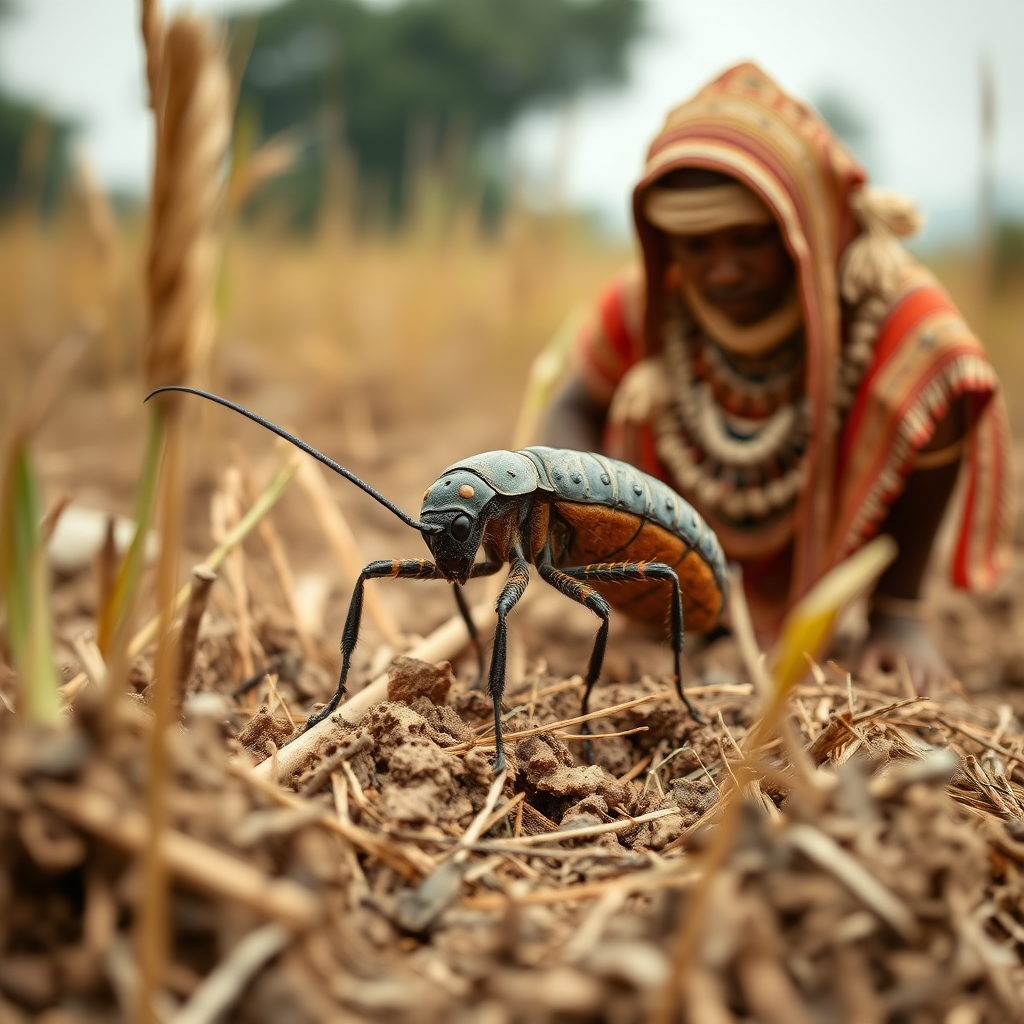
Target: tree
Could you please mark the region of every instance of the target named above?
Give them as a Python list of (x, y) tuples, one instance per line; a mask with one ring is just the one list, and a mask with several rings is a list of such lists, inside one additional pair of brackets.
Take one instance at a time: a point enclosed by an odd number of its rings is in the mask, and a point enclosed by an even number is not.
[[(0, 92), (0, 211), (5, 211), (19, 201), (48, 212), (56, 205), (69, 170), (68, 150), (73, 126), (68, 122), (54, 117), (32, 104)], [(0, 28), (5, 19), (15, 12), (9, 0), (0, 0)]]
[(834, 89), (826, 89), (813, 98), (813, 105), (835, 134), (849, 149), (861, 159), (870, 147), (871, 130), (869, 124), (857, 107), (841, 92)]
[(584, 90), (624, 82), (628, 47), (641, 31), (641, 0), (410, 0), (395, 7), (371, 8), (355, 0), (291, 0), (259, 16), (240, 90), (240, 116), (256, 117), (260, 138), (300, 126), (323, 144), (332, 124), (355, 158), (361, 179), (383, 182), (395, 211), (402, 205), (404, 180), (415, 149), (432, 150), (436, 160), (443, 146), (459, 148), (462, 172), (478, 161), (484, 139), (505, 130), (527, 107), (562, 100)]

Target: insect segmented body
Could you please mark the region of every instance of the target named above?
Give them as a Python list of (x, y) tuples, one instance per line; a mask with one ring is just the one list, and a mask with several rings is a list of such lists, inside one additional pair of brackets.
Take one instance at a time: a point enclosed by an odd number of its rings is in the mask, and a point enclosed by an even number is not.
[(342, 665), (337, 691), (327, 705), (307, 722), (307, 727), (332, 714), (342, 697), (359, 631), (365, 580), (377, 578), (443, 579), (453, 584), (458, 606), (474, 643), (477, 634), (460, 589), (469, 579), (492, 575), (508, 564), (510, 570), (496, 602), (497, 618), (488, 683), (494, 709), (496, 738), (495, 774), (505, 767), (500, 717), (506, 665), (507, 616), (526, 590), (531, 563), (545, 581), (566, 596), (590, 609), (600, 620), (585, 679), (584, 712), (604, 659), (611, 605), (631, 617), (648, 623), (669, 620), (676, 689), (695, 719), (700, 717), (683, 692), (680, 661), (686, 628), (700, 632), (713, 628), (726, 602), (727, 587), (724, 555), (715, 535), (694, 509), (668, 486), (625, 463), (597, 454), (542, 447), (482, 453), (449, 466), (425, 492), (418, 522), (356, 476), (273, 423), (218, 396), (188, 388), (175, 388), (219, 402), (274, 431), (361, 487), (423, 535), (433, 559), (376, 560), (365, 567), (356, 582), (341, 641)]

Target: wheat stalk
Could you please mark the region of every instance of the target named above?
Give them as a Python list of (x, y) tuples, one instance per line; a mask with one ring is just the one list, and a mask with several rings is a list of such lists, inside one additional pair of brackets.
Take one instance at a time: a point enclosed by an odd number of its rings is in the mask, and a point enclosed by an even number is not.
[[(165, 29), (156, 4), (143, 2), (142, 29), (146, 47), (150, 101), (156, 121), (156, 145), (146, 277), (148, 328), (143, 361), (148, 389), (189, 381), (213, 334), (213, 290), (217, 256), (216, 215), (222, 192), (221, 170), (230, 134), (230, 87), (221, 43), (205, 22), (190, 16), (176, 17)], [(142, 1019), (154, 1019), (153, 998), (162, 982), (167, 952), (167, 876), (158, 838), (166, 826), (167, 729), (171, 725), (178, 659), (173, 631), (182, 512), (183, 441), (179, 394), (162, 395), (152, 414), (163, 437), (163, 462), (158, 491), (162, 541), (156, 584), (160, 622), (152, 702), (155, 718), (149, 751), (147, 801), (148, 834), (143, 851), (143, 884), (138, 933), (141, 989), (137, 1015)], [(139, 536), (144, 535), (145, 523), (139, 522)]]
[[(212, 297), (217, 265), (216, 216), (223, 192), (221, 171), (230, 133), (229, 80), (221, 49), (201, 20), (180, 16), (167, 27), (157, 65), (155, 112), (158, 124), (151, 213), (151, 237), (146, 272), (146, 288), (149, 322), (145, 361), (146, 384), (152, 389), (189, 380), (200, 351), (207, 345), (213, 329)], [(179, 403), (181, 395), (160, 396), (165, 409)]]

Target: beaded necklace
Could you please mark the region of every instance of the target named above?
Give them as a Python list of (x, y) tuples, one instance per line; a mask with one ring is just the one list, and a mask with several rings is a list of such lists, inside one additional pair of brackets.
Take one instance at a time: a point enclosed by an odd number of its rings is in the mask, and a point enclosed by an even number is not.
[[(670, 398), (668, 404), (652, 410), (652, 424), (657, 452), (682, 491), (692, 493), (706, 509), (738, 526), (759, 526), (790, 511), (805, 482), (804, 456), (809, 432), (808, 400), (803, 392), (804, 346), (801, 329), (759, 360), (739, 360), (698, 325), (680, 296), (671, 305), (664, 329), (663, 356)], [(840, 359), (834, 415), (838, 419), (847, 411), (871, 359), (887, 304), (875, 295), (857, 305)]]
[[(791, 505), (804, 482), (801, 460), (807, 441), (807, 402), (804, 396), (791, 400), (777, 400), (788, 392), (796, 372), (802, 371), (802, 362), (756, 379), (746, 378), (735, 391), (748, 401), (775, 398), (776, 409), (759, 420), (738, 416), (716, 401), (714, 384), (695, 375), (691, 352), (697, 342), (706, 353), (712, 350), (713, 340), (702, 337), (682, 303), (677, 302), (665, 325), (664, 356), (671, 398), (669, 406), (656, 412), (653, 424), (658, 454), (685, 491), (693, 492), (705, 507), (737, 523), (765, 519)], [(734, 368), (717, 381), (719, 390), (730, 388), (740, 374)]]

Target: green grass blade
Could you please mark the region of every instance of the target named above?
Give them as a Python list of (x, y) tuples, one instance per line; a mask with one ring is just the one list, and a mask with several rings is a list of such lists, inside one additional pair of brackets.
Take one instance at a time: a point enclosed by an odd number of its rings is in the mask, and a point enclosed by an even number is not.
[(15, 669), (18, 674), (22, 705), (30, 720), (46, 725), (57, 724), (60, 714), (59, 682), (53, 661), (48, 568), (39, 528), (40, 516), (37, 490), (27, 447), (22, 440), (15, 438), (10, 451), (5, 481), (0, 532), (2, 580), (7, 622), (7, 637)]
[(163, 416), (159, 407), (154, 405), (151, 409), (141, 477), (136, 495), (134, 515), (136, 532), (132, 542), (122, 561), (108, 601), (100, 614), (97, 643), (104, 655), (109, 657), (115, 636), (124, 636), (130, 626), (129, 620), (144, 559), (145, 546), (153, 514), (162, 449), (163, 427)]

